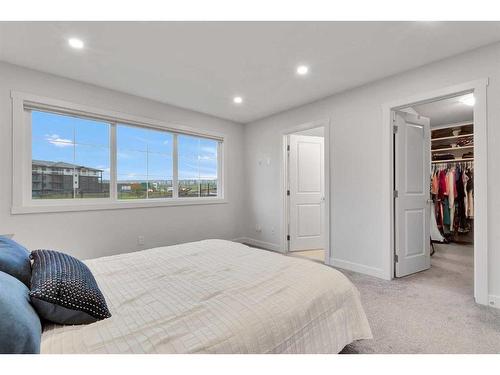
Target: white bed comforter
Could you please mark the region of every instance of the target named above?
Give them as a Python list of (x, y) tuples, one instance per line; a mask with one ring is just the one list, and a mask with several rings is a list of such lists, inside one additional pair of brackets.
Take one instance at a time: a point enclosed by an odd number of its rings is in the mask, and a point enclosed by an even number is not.
[(336, 353), (354, 340), (371, 338), (371, 331), (361, 304), (358, 291), (348, 279), (338, 271), (315, 262), (289, 257), (223, 240), (207, 240), (198, 242), (158, 248), (86, 261), (106, 298), (112, 317), (89, 325), (71, 326), (49, 325), (43, 331), (41, 353)]

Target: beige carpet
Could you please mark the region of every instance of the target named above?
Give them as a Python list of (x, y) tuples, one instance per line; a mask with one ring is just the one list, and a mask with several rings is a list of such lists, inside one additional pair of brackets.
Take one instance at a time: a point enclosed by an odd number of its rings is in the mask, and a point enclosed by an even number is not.
[(341, 270), (358, 288), (362, 296), (362, 301), (372, 328), (374, 339), (352, 343), (344, 349), (342, 353), (500, 353), (500, 309), (475, 304), (473, 298), (473, 250), (471, 246), (455, 245), (436, 245), (436, 252), (432, 259), (432, 266), (430, 270), (392, 281), (387, 281), (351, 272)]
[(435, 244), (436, 253), (431, 259), (432, 269), (403, 278), (388, 281), (340, 269), (359, 289), (367, 316), (371, 326), (374, 339), (361, 341), (350, 344), (341, 352), (345, 354), (368, 353), (500, 353), (500, 309), (479, 305), (473, 301), (473, 246)]

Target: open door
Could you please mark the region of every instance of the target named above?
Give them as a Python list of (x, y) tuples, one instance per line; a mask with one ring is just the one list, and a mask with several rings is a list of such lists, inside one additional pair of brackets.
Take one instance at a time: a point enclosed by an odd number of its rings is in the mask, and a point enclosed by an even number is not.
[(430, 123), (428, 118), (401, 112), (394, 112), (395, 151), (394, 156), (395, 178), (395, 210), (394, 214), (395, 246), (395, 277), (401, 277), (430, 268), (430, 222), (429, 224), (431, 202), (430, 197)]
[(289, 251), (323, 249), (325, 244), (324, 211), (324, 137), (297, 135), (291, 134), (289, 138), (289, 214), (290, 234)]

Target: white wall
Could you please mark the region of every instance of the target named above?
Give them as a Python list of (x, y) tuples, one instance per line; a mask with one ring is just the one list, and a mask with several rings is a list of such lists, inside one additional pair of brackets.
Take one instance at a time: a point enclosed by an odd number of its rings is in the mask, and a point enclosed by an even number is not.
[(324, 127), (322, 126), (320, 127), (318, 127), (296, 132), (293, 134), (309, 136), (324, 137)]
[[(14, 233), (16, 239), (30, 248), (51, 248), (60, 249), (81, 258), (88, 258), (207, 238), (221, 238), (230, 239), (242, 236), (240, 224), (235, 218), (244, 210), (241, 194), (243, 187), (243, 125), (133, 96), (3, 63), (0, 64), (0, 234)], [(225, 157), (227, 165), (226, 192), (228, 203), (224, 204), (78, 212), (14, 215), (10, 214), (12, 198), (12, 111), (10, 90), (16, 90), (90, 106), (166, 121), (172, 121), (196, 128), (226, 134)], [(136, 240), (139, 235), (145, 236), (145, 245), (139, 247)]]
[[(331, 247), (333, 263), (344, 267), (382, 277), (387, 266), (382, 263), (388, 250), (384, 246), (383, 235), (390, 230), (383, 221), (384, 214), (388, 209), (383, 203), (387, 194), (381, 175), (383, 155), (390, 151), (382, 149), (383, 140), (382, 127), (387, 125), (382, 122), (382, 104), (414, 95), (482, 78), (490, 78), (488, 90), (488, 167), (489, 271), (489, 294), (500, 296), (500, 195), (496, 193), (500, 185), (500, 148), (498, 144), (500, 136), (500, 44), (495, 44), (401, 74), (254, 122), (245, 126), (245, 159), (248, 176), (246, 236), (270, 245), (275, 248), (282, 248), (281, 237), (283, 222), (280, 192), (282, 153), (281, 145), (284, 129), (315, 120), (330, 118), (331, 188)], [(257, 159), (271, 159), (271, 164), (264, 163), (258, 166)], [(255, 232), (256, 223), (262, 227), (262, 232)], [(270, 231), (273, 226), (277, 229), (274, 234)]]

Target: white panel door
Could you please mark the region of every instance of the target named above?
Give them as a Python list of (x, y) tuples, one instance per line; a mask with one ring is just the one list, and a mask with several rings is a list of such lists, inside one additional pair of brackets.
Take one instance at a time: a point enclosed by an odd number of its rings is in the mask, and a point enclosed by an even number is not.
[(396, 277), (400, 277), (430, 268), (430, 193), (430, 126), (428, 118), (406, 113), (396, 112), (395, 117), (396, 132), (395, 139), (395, 187), (397, 194), (395, 201), (395, 269)]
[(324, 223), (324, 141), (322, 137), (296, 135), (290, 135), (289, 140), (290, 149), (289, 156), (289, 189), (290, 193), (289, 206), (290, 214), (289, 231), (290, 237), (289, 250), (294, 251), (316, 249), (323, 249), (325, 232)]

